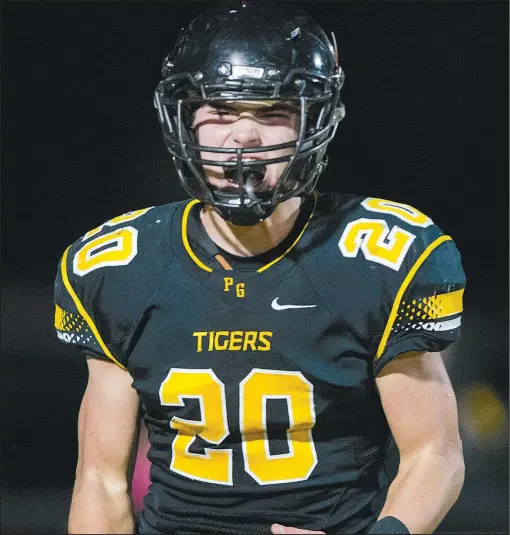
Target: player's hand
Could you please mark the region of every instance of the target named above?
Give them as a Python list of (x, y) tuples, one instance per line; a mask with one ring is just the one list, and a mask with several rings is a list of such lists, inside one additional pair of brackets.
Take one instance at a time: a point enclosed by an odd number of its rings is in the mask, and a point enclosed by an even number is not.
[(294, 527), (285, 526), (277, 524), (271, 524), (271, 530), (272, 534), (297, 534), (295, 535), (304, 534), (326, 534), (322, 531), (317, 531), (307, 530), (301, 529)]

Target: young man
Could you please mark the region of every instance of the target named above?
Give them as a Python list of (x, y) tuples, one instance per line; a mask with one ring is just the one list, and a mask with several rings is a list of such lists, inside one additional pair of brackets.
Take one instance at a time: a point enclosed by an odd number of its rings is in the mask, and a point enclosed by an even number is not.
[[(339, 96), (343, 81), (334, 44), (308, 16), (292, 8), (259, 3), (238, 2), (218, 5), (197, 18), (184, 32), (163, 65), (163, 77), (154, 94), (158, 116), (181, 183), (194, 200), (136, 210), (113, 219), (88, 232), (66, 250), (60, 262), (55, 291), (57, 332), (62, 341), (76, 345), (88, 357), (89, 379), (79, 415), (79, 455), (69, 522), (70, 533), (234, 533), (431, 533), (459, 496), (464, 470), (454, 394), (439, 352), (458, 339), (465, 279), (456, 245), (426, 215), (408, 205), (381, 199), (313, 192), (326, 161), (325, 150), (345, 112)], [(151, 485), (136, 527), (132, 513), (130, 473), (138, 432), (140, 407), (150, 434)], [(390, 484), (382, 468), (389, 436), (393, 435), (400, 453), (399, 473)]]

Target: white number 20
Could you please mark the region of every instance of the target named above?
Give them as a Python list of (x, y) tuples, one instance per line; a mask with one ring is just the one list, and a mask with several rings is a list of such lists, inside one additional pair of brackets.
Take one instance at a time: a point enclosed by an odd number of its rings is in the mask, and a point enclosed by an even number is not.
[(126, 265), (130, 263), (137, 253), (137, 245), (138, 231), (134, 227), (126, 226), (88, 241), (92, 237), (99, 233), (105, 227), (112, 227), (135, 219), (149, 211), (152, 207), (134, 211), (114, 218), (87, 233), (82, 239), (82, 241), (87, 241), (78, 251), (75, 255), (73, 261), (73, 272), (78, 275), (82, 276), (97, 269), (108, 266), (117, 266)]
[[(360, 250), (366, 259), (379, 263), (397, 271), (399, 270), (405, 256), (416, 236), (396, 225), (390, 229), (386, 221), (381, 219), (360, 218), (348, 224), (343, 232), (338, 244), (340, 250), (345, 257), (356, 257)], [(408, 205), (377, 198), (367, 198), (361, 203), (364, 208), (371, 212), (391, 214), (413, 226), (427, 227), (433, 223), (431, 219), (413, 207)]]

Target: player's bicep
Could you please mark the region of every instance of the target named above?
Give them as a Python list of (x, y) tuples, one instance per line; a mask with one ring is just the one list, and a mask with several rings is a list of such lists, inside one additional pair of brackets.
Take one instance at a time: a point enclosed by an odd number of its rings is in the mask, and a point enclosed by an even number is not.
[(79, 447), (77, 471), (77, 477), (99, 477), (112, 483), (122, 485), (127, 484), (138, 436), (139, 416), (139, 398), (132, 385), (132, 376), (111, 362), (90, 358), (87, 360), (89, 372), (88, 384), (81, 404), (78, 422), (78, 435)]
[(383, 408), (401, 457), (412, 456), (425, 449), (441, 455), (458, 454), (461, 450), (461, 443), (458, 428), (457, 406), (454, 392), (442, 359), (440, 353), (427, 353), (411, 352), (388, 363), (376, 379)]

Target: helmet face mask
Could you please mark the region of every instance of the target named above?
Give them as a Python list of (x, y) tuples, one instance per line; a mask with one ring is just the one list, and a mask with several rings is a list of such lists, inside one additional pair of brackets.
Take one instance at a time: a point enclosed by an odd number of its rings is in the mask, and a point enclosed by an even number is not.
[[(154, 100), (166, 145), (172, 156), (180, 182), (188, 194), (212, 206), (225, 219), (239, 225), (253, 225), (268, 217), (280, 203), (290, 198), (312, 191), (327, 162), (325, 151), (345, 113), (339, 98), (344, 76), (337, 63), (335, 50), (321, 28), (305, 14), (290, 6), (282, 12), (283, 5), (256, 2), (252, 4), (245, 1), (223, 3), (198, 16), (179, 38), (172, 52), (165, 59), (162, 70), (163, 78), (156, 88)], [(299, 117), (296, 140), (265, 146), (232, 148), (200, 145), (192, 122), (196, 110), (206, 104), (213, 106), (235, 103), (253, 105), (286, 104), (296, 109)], [(267, 166), (286, 161), (286, 166), (272, 190), (268, 191), (258, 187)], [(223, 169), (224, 176), (238, 186), (227, 191), (210, 186), (205, 166)], [(264, 153), (265, 158), (247, 162), (252, 153)], [(214, 155), (203, 159), (203, 152)]]

